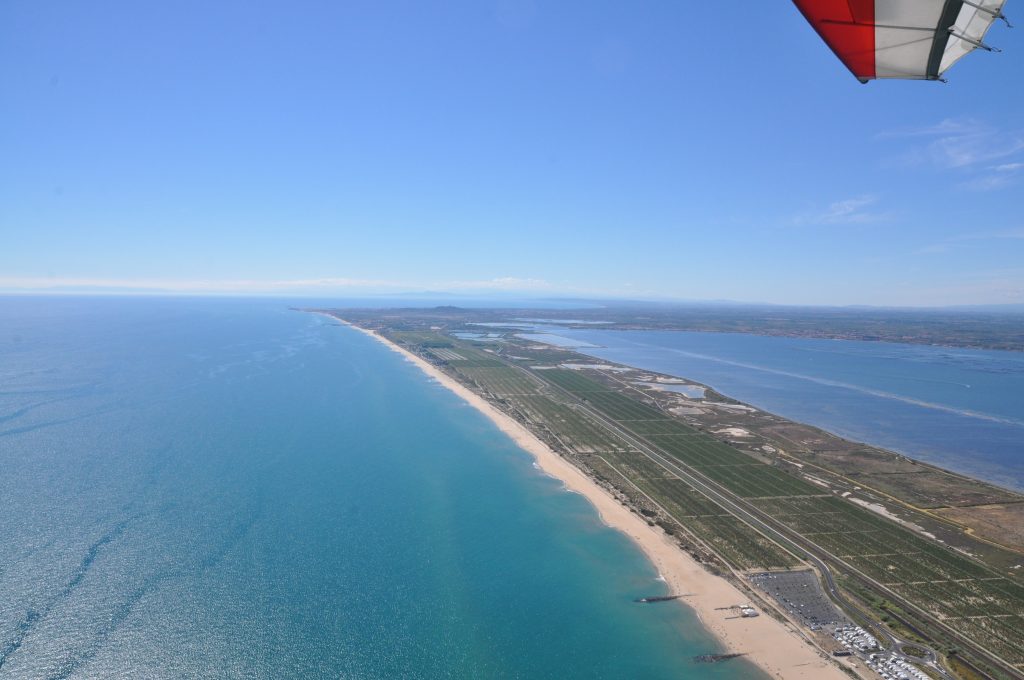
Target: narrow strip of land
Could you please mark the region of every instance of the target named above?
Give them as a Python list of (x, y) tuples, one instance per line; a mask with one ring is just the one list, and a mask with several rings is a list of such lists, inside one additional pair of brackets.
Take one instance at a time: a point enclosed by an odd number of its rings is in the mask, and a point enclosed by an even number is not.
[(769, 616), (726, 619), (723, 611), (744, 603), (750, 598), (728, 581), (710, 573), (666, 536), (659, 528), (651, 526), (638, 515), (632, 512), (580, 470), (560, 456), (525, 427), (426, 361), (374, 332), (349, 324), (353, 328), (370, 336), (403, 356), (489, 418), (518, 445), (533, 456), (543, 471), (563, 482), (567, 489), (582, 495), (594, 506), (605, 524), (622, 532), (632, 539), (656, 567), (673, 592), (690, 594), (684, 600), (697, 614), (707, 629), (732, 653), (744, 653), (749, 660), (776, 678), (799, 678), (837, 680), (848, 678), (837, 665), (811, 646), (796, 629)]
[[(991, 522), (1002, 521), (1023, 504), (1024, 496), (766, 413), (689, 380), (586, 357), (569, 348), (540, 343), (514, 329), (479, 331), (475, 311), (440, 308), (431, 310), (331, 310), (332, 315), (383, 338), (434, 373), (437, 378), (476, 397), (478, 408), (512, 422), (554, 459), (588, 482), (600, 496), (628, 509), (628, 516), (668, 547), (796, 630), (823, 651), (847, 657), (839, 663), (865, 677), (878, 677), (904, 666), (911, 677), (1024, 678), (1024, 642), (1018, 632), (1024, 623), (1024, 591), (1019, 570), (1024, 547), (1014, 534), (975, 536), (974, 528), (986, 531), (972, 508), (983, 505)], [(799, 580), (810, 574), (818, 596), (796, 589), (783, 596), (768, 586), (792, 583), (777, 575), (787, 572)], [(719, 622), (731, 628), (740, 617), (735, 610)], [(957, 511), (956, 519), (936, 516), (935, 511)]]

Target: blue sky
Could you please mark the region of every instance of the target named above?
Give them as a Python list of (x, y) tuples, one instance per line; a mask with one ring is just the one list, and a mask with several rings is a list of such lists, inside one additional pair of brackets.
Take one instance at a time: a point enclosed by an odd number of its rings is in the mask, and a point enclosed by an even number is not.
[(0, 291), (147, 291), (345, 295), (430, 290), (761, 301), (782, 303), (927, 305), (1024, 302), (1024, 31), (995, 26), (987, 39), (1004, 53), (972, 53), (949, 72), (949, 84), (898, 81), (858, 84), (786, 0), (722, 5), (715, 3), (480, 0), (461, 2), (293, 2), (60, 3), (11, 0), (0, 5)]

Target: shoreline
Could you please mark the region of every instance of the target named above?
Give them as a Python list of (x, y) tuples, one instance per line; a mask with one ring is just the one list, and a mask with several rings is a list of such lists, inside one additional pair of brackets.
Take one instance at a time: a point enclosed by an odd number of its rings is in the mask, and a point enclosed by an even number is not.
[(810, 643), (790, 624), (785, 624), (766, 614), (753, 618), (725, 619), (729, 612), (716, 609), (746, 603), (750, 598), (725, 578), (712, 574), (677, 545), (659, 528), (650, 526), (574, 465), (551, 449), (524, 426), (428, 362), (374, 332), (328, 314), (323, 315), (365, 334), (404, 357), (488, 418), (518, 446), (530, 454), (542, 472), (561, 481), (567, 490), (582, 495), (594, 508), (605, 525), (626, 535), (645, 555), (673, 593), (692, 593), (681, 601), (695, 613), (702, 626), (716, 638), (728, 653), (745, 653), (745, 658), (771, 677), (788, 680), (792, 678), (849, 680), (845, 672)]
[[(1017, 482), (1011, 471), (1003, 469), (996, 463), (982, 464), (979, 469), (959, 468), (957, 453), (931, 454), (939, 460), (930, 460), (920, 457), (923, 453), (905, 447), (882, 443), (873, 443), (861, 434), (842, 431), (841, 427), (813, 423), (796, 417), (782, 414), (773, 407), (761, 405), (757, 400), (732, 396), (712, 385), (692, 378), (627, 364), (595, 354), (588, 354), (587, 349), (609, 349), (606, 345), (592, 345), (565, 348), (594, 360), (628, 367), (635, 370), (672, 376), (685, 380), (689, 383), (710, 390), (727, 399), (746, 405), (804, 427), (812, 428), (828, 436), (895, 455), (933, 469), (938, 472), (955, 476), (969, 482), (978, 482), (1015, 495), (1024, 495), (1024, 481)], [(962, 412), (952, 409), (954, 415), (1012, 426), (1020, 425), (1016, 420), (972, 412)], [(901, 343), (888, 341), (850, 340), (852, 342), (882, 342), (903, 346), (913, 346), (920, 343)], [(997, 352), (1017, 352), (1010, 350), (947, 346), (951, 349), (976, 349)], [(602, 329), (610, 331), (626, 333), (649, 329)], [(778, 336), (764, 335), (760, 337), (785, 337), (804, 340), (803, 336)], [(679, 331), (695, 333), (715, 333), (720, 331)], [(924, 347), (948, 347), (944, 345), (919, 344)], [(729, 331), (734, 334), (743, 335), (748, 333)], [(551, 347), (562, 347), (551, 343)], [(662, 332), (676, 332), (671, 329)]]

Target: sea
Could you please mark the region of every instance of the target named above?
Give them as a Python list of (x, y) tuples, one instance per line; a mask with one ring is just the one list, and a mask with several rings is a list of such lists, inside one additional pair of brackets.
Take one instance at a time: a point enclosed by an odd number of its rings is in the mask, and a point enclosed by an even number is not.
[(694, 663), (693, 656), (722, 651), (691, 610), (678, 603), (636, 604), (637, 597), (668, 594), (655, 569), (625, 536), (603, 525), (590, 503), (537, 470), (529, 456), (473, 409), (388, 348), (325, 317), (293, 310), (282, 300), (229, 299), (1, 297), (0, 302), (0, 678), (764, 678), (744, 658), (713, 665)]
[(584, 354), (700, 382), (730, 397), (799, 422), (808, 423), (847, 438), (896, 451), (907, 456), (1024, 492), (1024, 353), (953, 348), (882, 342), (776, 337), (731, 333), (582, 329), (533, 326), (531, 337), (576, 349)]

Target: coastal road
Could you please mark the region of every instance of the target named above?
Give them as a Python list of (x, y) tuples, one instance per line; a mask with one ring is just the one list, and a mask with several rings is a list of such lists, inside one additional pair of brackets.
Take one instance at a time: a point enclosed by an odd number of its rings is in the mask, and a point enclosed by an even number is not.
[[(1012, 664), (971, 640), (962, 636), (952, 628), (883, 585), (760, 510), (695, 470), (657, 450), (636, 434), (592, 408), (576, 395), (524, 368), (516, 367), (544, 382), (551, 389), (569, 398), (571, 403), (612, 432), (625, 440), (658, 465), (680, 478), (745, 522), (798, 557), (806, 560), (818, 568), (823, 577), (827, 592), (842, 607), (856, 611), (862, 611), (840, 593), (826, 559), (838, 564), (844, 572), (940, 629), (969, 651), (1017, 678), (1024, 677)], [(905, 643), (883, 626), (875, 626), (876, 630), (890, 643), (890, 649), (896, 651)], [(933, 668), (943, 670), (936, 663)], [(920, 661), (906, 657), (911, 662)], [(934, 650), (929, 650), (935, 658)]]

